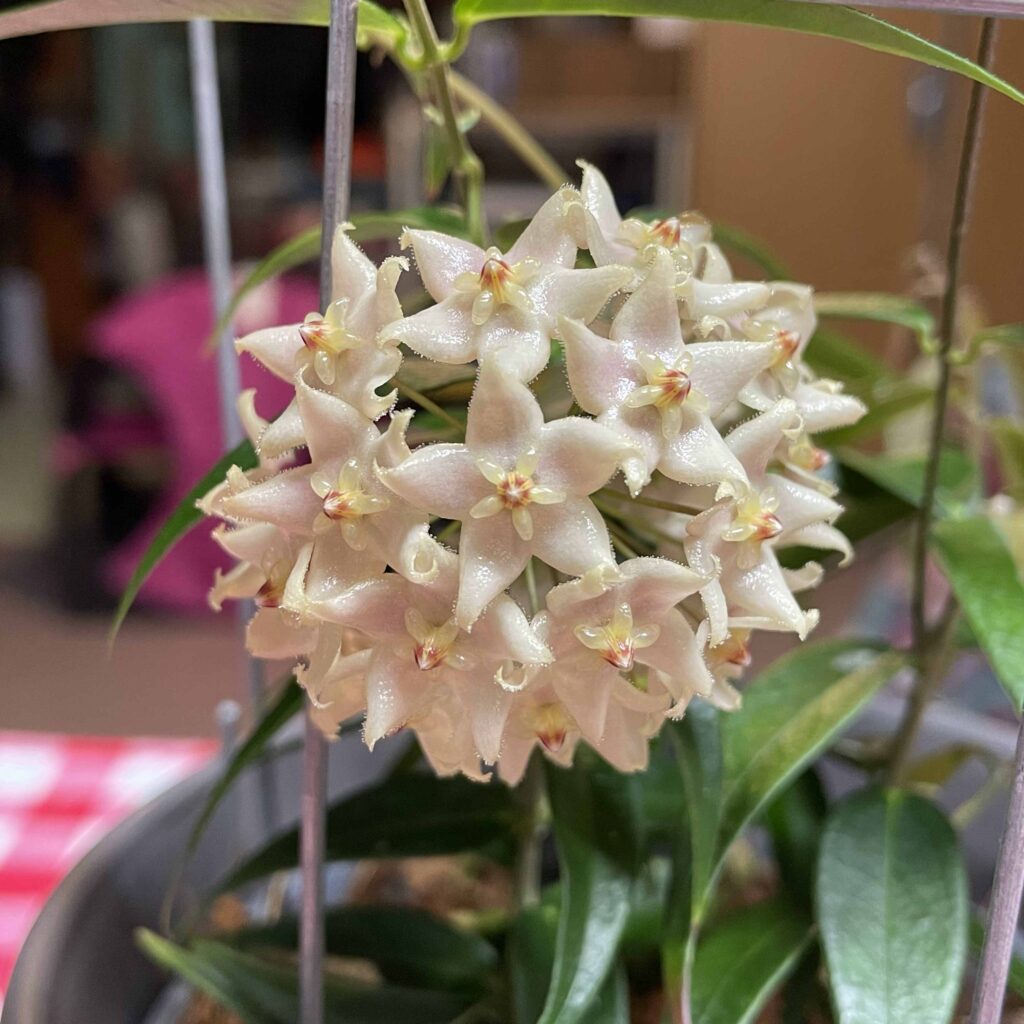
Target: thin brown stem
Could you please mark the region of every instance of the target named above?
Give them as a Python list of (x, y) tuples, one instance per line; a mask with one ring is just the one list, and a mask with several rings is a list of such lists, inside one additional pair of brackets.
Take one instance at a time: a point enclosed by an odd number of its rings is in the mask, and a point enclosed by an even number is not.
[[(945, 291), (943, 295), (938, 344), (939, 375), (921, 503), (914, 539), (913, 569), (912, 618), (914, 652), (919, 656), (928, 641), (926, 598), (927, 594), (926, 572), (929, 534), (932, 522), (948, 408), (952, 371), (951, 353), (955, 339), (960, 269), (973, 183), (976, 173), (986, 89), (978, 83), (972, 83), (955, 194), (947, 252)], [(992, 64), (997, 31), (995, 19), (983, 19), (980, 36), (977, 62), (986, 69)]]
[(666, 511), (675, 512), (689, 516), (693, 516), (698, 510), (680, 504), (642, 496), (632, 497), (609, 488), (602, 488), (597, 492), (601, 497)]
[[(986, 89), (974, 82), (971, 89), (954, 198), (947, 252), (945, 289), (943, 296), (936, 355), (940, 367), (919, 513), (916, 520), (912, 558), (912, 593), (911, 597), (912, 649), (917, 668), (917, 676), (902, 720), (892, 743), (887, 774), (890, 783), (899, 781), (910, 754), (927, 705), (938, 688), (949, 661), (949, 633), (956, 614), (955, 602), (948, 601), (935, 626), (930, 630), (927, 619), (927, 586), (928, 542), (933, 519), (951, 388), (959, 283), (964, 241), (979, 150)], [(991, 68), (996, 38), (996, 21), (988, 17), (982, 21), (977, 60), (982, 67)]]
[(481, 118), (499, 135), (541, 181), (551, 188), (556, 190), (568, 181), (571, 177), (520, 122), (507, 109), (470, 81), (456, 72), (450, 71), (450, 81), (453, 92), (465, 103), (479, 110)]

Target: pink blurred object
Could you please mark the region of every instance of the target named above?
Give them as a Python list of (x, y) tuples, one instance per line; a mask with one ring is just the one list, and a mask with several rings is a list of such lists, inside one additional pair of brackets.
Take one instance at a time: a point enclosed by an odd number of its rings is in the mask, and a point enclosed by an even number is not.
[[(160, 436), (173, 460), (173, 479), (149, 516), (113, 553), (103, 572), (113, 592), (120, 593), (160, 525), (223, 453), (217, 392), (216, 363), (205, 342), (214, 326), (208, 287), (203, 272), (188, 270), (121, 301), (95, 322), (91, 332), (91, 352), (129, 373), (154, 409)], [(140, 598), (151, 605), (191, 611), (203, 610), (215, 567), (227, 564), (205, 528), (199, 527), (182, 540), (143, 586)], [(298, 275), (262, 284), (245, 298), (235, 322), (237, 336), (262, 327), (301, 321), (307, 313), (319, 307), (316, 283)], [(258, 411), (269, 419), (285, 407), (292, 390), (246, 357), (241, 365), (243, 387), (259, 387)], [(111, 458), (112, 432), (99, 423), (94, 429), (97, 457)], [(121, 442), (123, 455), (144, 438), (134, 431), (113, 431), (115, 443)]]
[(80, 737), (55, 734), (0, 731), (0, 1005), (20, 948), (41, 908), (57, 884), (103, 835), (139, 807), (206, 763), (217, 751), (213, 741), (145, 738)]

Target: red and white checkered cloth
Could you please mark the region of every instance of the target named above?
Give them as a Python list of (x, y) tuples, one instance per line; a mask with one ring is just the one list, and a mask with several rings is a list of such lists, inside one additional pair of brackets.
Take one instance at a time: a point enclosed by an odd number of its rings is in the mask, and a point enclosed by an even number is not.
[(0, 731), (0, 1005), (21, 945), (48, 896), (71, 868), (104, 834), (134, 810), (201, 766), (215, 753), (216, 745), (210, 741), (140, 738), (101, 738)]

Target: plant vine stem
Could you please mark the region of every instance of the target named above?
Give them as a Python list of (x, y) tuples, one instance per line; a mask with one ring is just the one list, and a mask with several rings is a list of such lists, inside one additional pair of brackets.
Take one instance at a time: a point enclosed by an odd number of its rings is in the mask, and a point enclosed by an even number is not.
[[(916, 522), (912, 560), (912, 650), (918, 666), (918, 673), (903, 720), (892, 745), (888, 775), (891, 782), (897, 780), (912, 748), (925, 706), (940, 682), (932, 677), (946, 659), (927, 656), (938, 634), (944, 634), (955, 615), (947, 606), (935, 630), (929, 630), (927, 620), (927, 579), (928, 543), (933, 517), (951, 385), (959, 279), (965, 233), (981, 135), (985, 89), (975, 82), (971, 88), (956, 185), (947, 251), (945, 288), (942, 301), (937, 354), (939, 373), (920, 510)], [(992, 66), (997, 30), (996, 20), (988, 17), (981, 22), (977, 62), (986, 69)]]
[(641, 496), (633, 497), (609, 488), (601, 488), (596, 493), (604, 498), (609, 498), (638, 505), (692, 516), (696, 514), (697, 510), (679, 504)]
[(431, 413), (458, 431), (461, 436), (465, 433), (465, 425), (458, 420), (439, 405), (425, 395), (395, 378), (392, 383), (400, 394), (426, 411)]
[(453, 95), (449, 69), (425, 0), (403, 0), (422, 49), (425, 72), (435, 101), (441, 112), (454, 174), (460, 189), (466, 213), (467, 227), (471, 238), (478, 243), (483, 244), (485, 233), (483, 206), (483, 165), (471, 147), (465, 133), (459, 125)]
[(541, 181), (551, 188), (556, 190), (566, 183), (571, 177), (521, 123), (507, 109), (470, 81), (455, 71), (450, 71), (449, 78), (453, 93), (466, 104), (479, 110), (481, 116), (509, 146)]
[(1018, 734), (1009, 808), (1001, 841), (989, 906), (987, 925), (970, 1019), (971, 1024), (998, 1024), (1002, 1016), (1002, 1009), (1024, 883), (1024, 720)]
[(517, 849), (513, 876), (514, 896), (517, 910), (536, 905), (540, 902), (541, 882), (541, 847), (542, 837), (541, 804), (544, 793), (543, 765), (540, 756), (535, 752), (531, 756), (523, 779), (516, 792), (524, 812), (524, 823)]

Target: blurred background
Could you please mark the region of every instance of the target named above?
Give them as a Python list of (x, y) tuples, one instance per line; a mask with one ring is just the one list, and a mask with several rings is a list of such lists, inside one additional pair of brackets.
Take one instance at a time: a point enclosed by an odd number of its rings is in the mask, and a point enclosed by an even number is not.
[[(146, 25), (71, 32), (0, 42), (0, 728), (179, 736), (213, 734), (216, 701), (244, 693), (244, 673), (234, 617), (208, 612), (204, 597), (219, 556), (203, 529), (191, 536), (154, 575), (108, 659), (106, 637), (112, 605), (161, 518), (220, 455), (214, 364), (204, 346), (211, 324), (202, 259), (185, 26)], [(559, 19), (488, 24), (479, 28), (458, 69), (522, 119), (567, 169), (581, 156), (604, 169), (623, 207), (701, 208), (711, 218), (758, 236), (797, 278), (824, 290), (886, 290), (933, 300), (938, 291), (966, 94), (964, 81), (842, 43), (756, 29), (658, 21)], [(318, 221), (326, 33), (317, 29), (226, 24), (217, 28), (234, 248), (240, 273), (274, 246)], [(989, 324), (1021, 319), (1024, 132), (1010, 101), (991, 96), (964, 277), (977, 315)], [(423, 118), (398, 73), (360, 57), (353, 209), (404, 208), (423, 203)], [(487, 166), (491, 223), (530, 214), (546, 193), (500, 142), (481, 127), (473, 139)], [(237, 330), (297, 320), (316, 306), (315, 269), (278, 280), (253, 294), (239, 313)], [(888, 14), (894, 20), (967, 55), (973, 53), (978, 27), (974, 18)], [(996, 72), (1019, 85), (1024, 79), (1024, 22), (1003, 25)], [(862, 342), (908, 373), (915, 354), (913, 339), (880, 328), (859, 332)], [(855, 569), (830, 586), (860, 587)], [(246, 366), (246, 384), (258, 383), (256, 367)]]

